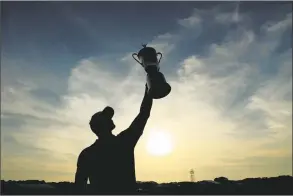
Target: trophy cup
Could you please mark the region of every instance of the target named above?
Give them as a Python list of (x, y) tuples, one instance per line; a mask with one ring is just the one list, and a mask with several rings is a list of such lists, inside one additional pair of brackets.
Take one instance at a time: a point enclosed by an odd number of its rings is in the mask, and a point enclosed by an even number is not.
[[(162, 98), (166, 96), (170, 93), (171, 89), (171, 86), (167, 83), (163, 74), (159, 71), (160, 69), (159, 64), (162, 57), (162, 53), (158, 52), (158, 54), (155, 49), (151, 47), (147, 47), (146, 44), (142, 44), (143, 48), (138, 53), (133, 53), (132, 56), (145, 70), (147, 73), (147, 82), (148, 92), (154, 99), (158, 99)], [(159, 54), (160, 56), (159, 61), (157, 57)], [(138, 59), (134, 57), (137, 55)]]

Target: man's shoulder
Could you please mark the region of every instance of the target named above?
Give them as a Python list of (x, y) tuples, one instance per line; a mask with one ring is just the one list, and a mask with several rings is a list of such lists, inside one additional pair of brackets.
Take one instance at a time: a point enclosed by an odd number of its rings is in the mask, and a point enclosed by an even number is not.
[(81, 151), (79, 156), (85, 156), (89, 154), (93, 151), (96, 144), (96, 142), (91, 145), (85, 148)]
[(87, 164), (87, 163), (90, 159), (91, 155), (93, 151), (93, 146), (94, 144), (91, 145), (83, 149), (80, 153), (78, 157), (77, 164), (79, 166), (86, 164)]
[(139, 140), (139, 136), (137, 136), (136, 132), (131, 130), (132, 129), (128, 128), (121, 132), (116, 136), (119, 142), (119, 143), (128, 148), (129, 146), (129, 149), (133, 150), (136, 145), (137, 141)]
[(130, 128), (128, 128), (122, 131), (118, 134), (116, 136), (117, 139), (121, 139), (128, 135), (130, 133), (128, 133)]

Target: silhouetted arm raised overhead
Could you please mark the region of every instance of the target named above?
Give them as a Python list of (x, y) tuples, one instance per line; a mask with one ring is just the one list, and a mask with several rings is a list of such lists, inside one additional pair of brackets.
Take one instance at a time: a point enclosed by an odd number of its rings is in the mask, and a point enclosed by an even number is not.
[(87, 183), (88, 177), (88, 173), (87, 169), (88, 167), (86, 163), (87, 162), (85, 154), (85, 151), (82, 151), (79, 156), (78, 159), (77, 163), (77, 167), (75, 177), (75, 183), (76, 189), (79, 194), (84, 194), (86, 190)]
[(129, 140), (129, 142), (131, 142), (135, 145), (142, 134), (148, 119), (150, 115), (151, 110), (153, 101), (152, 97), (148, 94), (148, 89), (146, 85), (144, 96), (141, 105), (139, 113), (133, 121), (129, 127), (129, 128), (122, 132), (121, 135), (125, 135)]

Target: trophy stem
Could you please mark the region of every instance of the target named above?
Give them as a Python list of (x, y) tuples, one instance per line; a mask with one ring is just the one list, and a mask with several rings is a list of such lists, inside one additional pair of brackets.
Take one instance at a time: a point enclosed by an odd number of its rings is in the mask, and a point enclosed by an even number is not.
[(149, 92), (154, 99), (160, 99), (168, 95), (171, 91), (171, 87), (166, 81), (164, 75), (160, 72), (152, 69), (148, 71), (147, 78), (147, 85), (149, 89)]

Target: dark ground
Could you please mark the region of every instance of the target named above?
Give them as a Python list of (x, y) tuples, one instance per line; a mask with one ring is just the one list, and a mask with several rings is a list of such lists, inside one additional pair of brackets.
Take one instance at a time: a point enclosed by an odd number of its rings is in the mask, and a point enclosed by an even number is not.
[[(244, 195), (255, 194), (259, 195), (263, 194), (270, 195), (293, 195), (293, 176), (278, 176), (280, 177), (262, 178), (251, 178), (235, 181), (229, 180), (224, 177), (217, 178), (213, 181), (185, 182), (159, 184), (155, 182), (138, 182), (138, 194), (181, 194), (185, 195), (192, 194), (237, 194)], [(74, 188), (74, 184), (69, 182), (59, 182), (57, 183), (34, 180), (20, 181), (7, 181), (1, 180), (1, 194), (14, 195), (23, 195), (28, 194), (32, 195), (37, 194), (57, 195), (75, 194)]]

